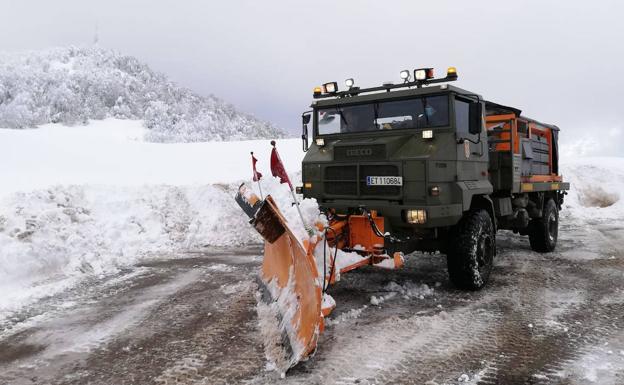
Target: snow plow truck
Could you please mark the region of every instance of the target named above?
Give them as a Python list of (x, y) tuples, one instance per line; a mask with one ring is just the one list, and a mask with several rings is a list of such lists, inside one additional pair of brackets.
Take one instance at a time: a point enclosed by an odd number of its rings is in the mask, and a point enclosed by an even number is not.
[(279, 334), (277, 346), (267, 347), (266, 354), (283, 372), (314, 352), (326, 318), (336, 304), (326, 291), (343, 273), (369, 264), (383, 268), (400, 268), (406, 255), (417, 251), (446, 254), (449, 279), (458, 289), (479, 290), (488, 282), (496, 252), (496, 233), (502, 229), (528, 236), (532, 250), (542, 253), (552, 252), (557, 245), (559, 214), (569, 183), (564, 182), (559, 172), (558, 143), (559, 128), (524, 116), (519, 109), (487, 101), (479, 95), (447, 84), (458, 79), (456, 68), (449, 67), (445, 77), (435, 79), (432, 67), (400, 72), (402, 83), (366, 88), (357, 87), (353, 79), (345, 80), (345, 90), (339, 90), (336, 81), (314, 88), (312, 109), (302, 114), (303, 140), (302, 186), (297, 188), (304, 198), (315, 198), (323, 214), (303, 238), (294, 231), (270, 196), (260, 199), (244, 184), (235, 197), (265, 241), (264, 258), (260, 279), (262, 283), (262, 306), (275, 317), (273, 333)]

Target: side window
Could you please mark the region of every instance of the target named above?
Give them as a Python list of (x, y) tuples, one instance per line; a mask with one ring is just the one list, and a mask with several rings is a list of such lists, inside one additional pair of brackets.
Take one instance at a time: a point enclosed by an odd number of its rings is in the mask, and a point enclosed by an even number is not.
[(517, 132), (523, 134), (520, 136), (527, 138), (529, 137), (529, 131), (527, 122), (519, 119), (517, 121)]
[(467, 134), (469, 133), (469, 103), (456, 99), (455, 102), (455, 120), (456, 124), (457, 132)]

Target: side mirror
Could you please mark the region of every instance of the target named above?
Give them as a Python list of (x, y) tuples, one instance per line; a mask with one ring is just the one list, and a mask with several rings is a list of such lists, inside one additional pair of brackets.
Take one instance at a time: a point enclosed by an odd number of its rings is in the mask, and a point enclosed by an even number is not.
[(483, 106), (481, 102), (469, 103), (469, 133), (477, 135), (481, 133), (483, 128)]
[(309, 112), (305, 112), (307, 113), (302, 114), (302, 136), (301, 136), (303, 143), (303, 152), (307, 152), (309, 148), (308, 133), (308, 125), (311, 119), (311, 113)]

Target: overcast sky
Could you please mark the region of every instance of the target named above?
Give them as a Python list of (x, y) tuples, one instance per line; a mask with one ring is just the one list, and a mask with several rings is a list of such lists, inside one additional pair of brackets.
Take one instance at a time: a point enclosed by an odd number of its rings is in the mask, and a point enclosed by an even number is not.
[(399, 70), (433, 66), (441, 76), (449, 65), (458, 67), (459, 79), (456, 85), (481, 94), (487, 99), (522, 109), (526, 115), (562, 127), (562, 139), (577, 151), (589, 154), (624, 155), (624, 99), (620, 94), (624, 86), (624, 2), (603, 0), (585, 1), (339, 1), (170, 1), (0, 0), (0, 51), (40, 49), (54, 46), (91, 45), (97, 24), (101, 46), (140, 58), (178, 83), (201, 94), (214, 94), (258, 116), (293, 132), (300, 130), (299, 116), (310, 104), (313, 87), (324, 82), (354, 77), (359, 86), (374, 86), (388, 80), (398, 81)]

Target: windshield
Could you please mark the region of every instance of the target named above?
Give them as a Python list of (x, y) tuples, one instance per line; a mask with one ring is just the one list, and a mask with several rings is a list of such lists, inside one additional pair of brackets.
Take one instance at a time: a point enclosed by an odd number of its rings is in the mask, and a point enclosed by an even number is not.
[(406, 100), (379, 102), (367, 104), (324, 107), (317, 110), (317, 120), (318, 134), (323, 135), (341, 133), (348, 133), (417, 128), (443, 127), (449, 125), (448, 95), (423, 97)]

